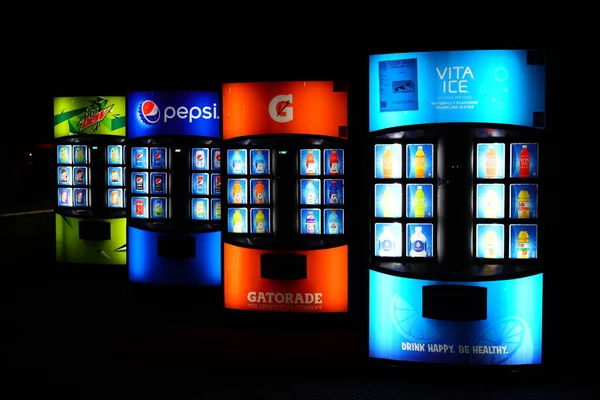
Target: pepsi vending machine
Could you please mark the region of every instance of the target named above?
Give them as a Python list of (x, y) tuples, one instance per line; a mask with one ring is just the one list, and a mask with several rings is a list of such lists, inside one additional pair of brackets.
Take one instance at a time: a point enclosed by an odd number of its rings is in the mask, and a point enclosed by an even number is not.
[(346, 84), (329, 81), (302, 81), (298, 82), (233, 83), (223, 84), (223, 170), (224, 182), (223, 210), (224, 216), (223, 235), (224, 301), (225, 309), (267, 312), (300, 313), (345, 313), (348, 307), (348, 243), (346, 233), (346, 201), (344, 190), (346, 181), (347, 105)]
[(130, 161), (127, 183), (130, 196), (128, 203), (128, 262), (130, 282), (145, 285), (219, 286), (221, 282), (221, 216), (220, 133), (220, 92), (200, 91), (185, 91), (181, 92), (133, 92), (128, 94), (127, 105), (130, 115), (128, 122), (128, 142)]
[(369, 64), (369, 129), (374, 140), (371, 153), (372, 183), (370, 188), (369, 305), (369, 356), (376, 359), (409, 362), (507, 366), (542, 364), (542, 312), (545, 263), (548, 246), (544, 243), (545, 195), (543, 162), (546, 138), (545, 87), (546, 65), (544, 52), (519, 50), (470, 50), (370, 55)]
[(103, 264), (126, 265), (126, 212), (125, 203), (126, 193), (124, 181), (125, 171), (125, 138), (126, 132), (125, 97), (95, 96), (91, 97), (54, 97), (54, 134), (57, 159), (56, 247), (56, 260), (61, 263), (88, 264)]

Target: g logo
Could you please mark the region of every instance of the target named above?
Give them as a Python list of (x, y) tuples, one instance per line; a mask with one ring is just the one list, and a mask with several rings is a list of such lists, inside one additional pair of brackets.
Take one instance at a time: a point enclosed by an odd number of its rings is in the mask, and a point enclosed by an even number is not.
[(270, 101), (268, 110), (271, 117), (274, 121), (283, 123), (291, 121), (293, 118), (293, 107), (291, 106), (292, 102), (292, 93), (287, 95), (280, 95), (276, 96)]

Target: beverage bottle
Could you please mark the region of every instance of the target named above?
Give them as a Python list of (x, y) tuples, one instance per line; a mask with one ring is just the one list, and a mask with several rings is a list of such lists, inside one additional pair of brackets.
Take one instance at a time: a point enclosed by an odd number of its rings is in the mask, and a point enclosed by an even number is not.
[(233, 232), (236, 233), (242, 233), (243, 231), (242, 220), (242, 216), (239, 210), (235, 210), (232, 218), (233, 226)]
[(529, 244), (529, 236), (527, 231), (525, 230), (521, 230), (518, 235), (517, 238), (517, 258), (521, 259), (525, 259), (529, 258), (530, 249)]
[(314, 155), (312, 151), (308, 151), (306, 158), (305, 167), (306, 165), (306, 174), (308, 175), (312, 175), (316, 174), (316, 168), (315, 159)]
[(498, 203), (498, 199), (496, 194), (494, 190), (490, 188), (488, 188), (484, 197), (484, 218), (496, 218), (497, 216)]
[(410, 257), (427, 257), (427, 240), (426, 236), (422, 232), (422, 226), (416, 226), (414, 231), (410, 238), (410, 254), (409, 252)]
[(157, 200), (154, 205), (154, 216), (157, 217), (162, 217), (163, 215), (163, 209), (162, 202), (159, 200)]
[(199, 194), (204, 194), (204, 176), (202, 175), (197, 175), (196, 182), (196, 193)]
[(264, 204), (265, 200), (264, 193), (264, 185), (261, 180), (258, 180), (255, 186), (255, 191), (254, 195), (256, 204)]
[(68, 157), (67, 148), (63, 147), (60, 148), (60, 153), (59, 157), (61, 162), (63, 163), (67, 163), (68, 161)]
[(115, 189), (111, 194), (111, 203), (114, 207), (115, 206), (119, 205), (119, 191), (118, 193)]
[(339, 203), (339, 199), (338, 186), (336, 181), (332, 180), (330, 183), (328, 190), (329, 191), (328, 195), (329, 203), (332, 204), (337, 204)]
[(328, 233), (331, 234), (338, 234), (339, 232), (339, 218), (337, 214), (336, 210), (331, 210), (328, 219)]
[(388, 186), (387, 186), (384, 191), (383, 195), (382, 204), (383, 213), (383, 217), (387, 218), (391, 218), (394, 217), (394, 201), (392, 192), (390, 187)]
[(254, 158), (254, 165), (255, 173), (258, 174), (263, 174), (265, 171), (265, 160), (261, 150), (258, 150)]
[(329, 170), (330, 174), (338, 174), (339, 172), (339, 160), (337, 152), (334, 150), (332, 150), (329, 157)]
[(256, 233), (265, 233), (265, 218), (264, 214), (262, 210), (258, 210), (255, 216), (255, 225)]
[(498, 237), (493, 229), (488, 229), (485, 234), (484, 239), (484, 258), (498, 258)]
[(216, 219), (221, 219), (221, 203), (222, 202), (219, 201), (215, 202), (215, 206), (214, 217)]
[(485, 174), (486, 178), (496, 178), (497, 173), (496, 169), (497, 165), (496, 151), (492, 145), (489, 145), (485, 157)]
[(527, 145), (522, 145), (522, 148), (520, 152), (519, 159), (519, 176), (520, 178), (524, 178), (529, 177), (530, 161), (530, 154)]
[(306, 204), (317, 204), (316, 188), (315, 187), (313, 183), (309, 180), (306, 185), (305, 188), (305, 196)]
[(234, 151), (234, 155), (232, 157), (232, 170), (234, 174), (240, 174), (243, 172), (242, 169), (242, 160), (241, 156), (238, 150)]
[(195, 163), (196, 169), (201, 170), (205, 169), (205, 162), (206, 164), (204, 153), (202, 150), (198, 149), (197, 148), (195, 155)]
[(111, 182), (116, 183), (118, 183), (119, 179), (118, 172), (116, 169), (112, 169), (111, 172)]
[[(85, 182), (84, 181), (84, 173), (83, 169), (77, 169), (76, 174), (76, 182), (81, 183)], [(119, 182), (118, 181), (118, 175), (117, 177), (117, 181), (115, 181), (113, 178), (113, 182)], [(115, 171), (113, 171), (113, 174), (117, 172)]]
[(418, 146), (417, 150), (415, 154), (415, 178), (424, 178), (425, 176), (425, 153), (422, 146)]
[(60, 177), (61, 175), (60, 181), (63, 183), (67, 183), (68, 181), (68, 175), (67, 170), (66, 168), (62, 168)]
[(388, 257), (395, 256), (395, 249), (396, 239), (394, 235), (391, 230), (391, 227), (387, 225), (384, 225), (383, 230), (378, 239), (379, 251), (379, 256)]
[(119, 163), (119, 157), (118, 150), (116, 147), (112, 147), (111, 150), (110, 155), (110, 159), (113, 164), (115, 164)]
[(383, 178), (392, 178), (393, 176), (393, 156), (391, 148), (387, 145), (384, 150), (382, 158), (383, 166)]
[(420, 184), (415, 192), (415, 193), (413, 201), (414, 201), (414, 214), (415, 218), (424, 218), (425, 214), (425, 197), (424, 192), (421, 185)]
[(316, 219), (314, 215), (313, 211), (308, 211), (307, 216), (305, 220), (306, 233), (309, 234), (315, 234), (316, 232)]
[(196, 217), (196, 218), (200, 219), (204, 219), (205, 217), (205, 211), (204, 202), (199, 200), (196, 203), (195, 211)]
[(529, 193), (525, 188), (519, 191), (517, 199), (517, 218), (530, 218), (530, 197)]
[(75, 158), (76, 162), (80, 163), (84, 161), (84, 153), (83, 148), (80, 147), (76, 147), (75, 154)]
[(235, 180), (233, 185), (232, 186), (232, 193), (233, 203), (236, 204), (241, 204), (242, 202), (242, 190), (240, 182), (237, 180)]
[(213, 169), (218, 170), (220, 169), (220, 164), (221, 156), (220, 151), (218, 148), (214, 153), (215, 157), (214, 162)]

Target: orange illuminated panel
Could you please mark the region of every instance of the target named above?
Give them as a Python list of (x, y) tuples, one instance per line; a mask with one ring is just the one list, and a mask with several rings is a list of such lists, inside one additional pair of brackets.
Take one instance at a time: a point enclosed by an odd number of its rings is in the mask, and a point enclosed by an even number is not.
[(239, 247), (224, 243), (224, 298), (225, 308), (232, 309), (274, 312), (346, 312), (348, 308), (348, 249), (346, 245), (328, 249), (297, 251), (292, 253), (306, 255), (307, 275), (306, 279), (286, 280), (266, 279), (261, 277), (260, 254), (271, 253), (291, 253), (259, 249), (254, 249)]
[(230, 139), (242, 136), (262, 134), (315, 134), (342, 138), (346, 139), (347, 131), (347, 92), (345, 87), (338, 89), (339, 85), (329, 81), (300, 81), (292, 82), (238, 83), (223, 84), (222, 114), (223, 124), (223, 139)]

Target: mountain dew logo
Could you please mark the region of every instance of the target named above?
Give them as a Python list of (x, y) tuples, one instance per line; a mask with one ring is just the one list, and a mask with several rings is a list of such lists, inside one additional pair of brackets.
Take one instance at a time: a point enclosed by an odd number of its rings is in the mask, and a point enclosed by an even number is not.
[(97, 97), (96, 101), (92, 101), (90, 107), (83, 113), (79, 122), (78, 121), (79, 130), (82, 131), (90, 127), (92, 131), (96, 131), (100, 125), (100, 123), (104, 120), (111, 110), (113, 108), (114, 104), (107, 105), (109, 100), (101, 97)]

